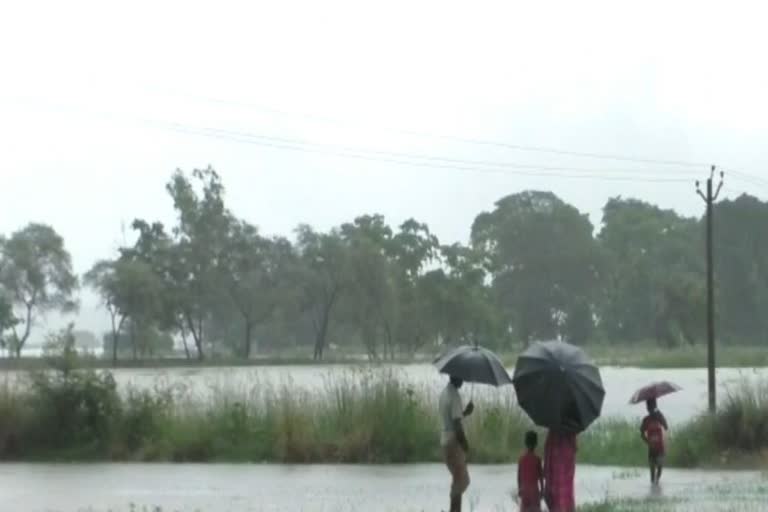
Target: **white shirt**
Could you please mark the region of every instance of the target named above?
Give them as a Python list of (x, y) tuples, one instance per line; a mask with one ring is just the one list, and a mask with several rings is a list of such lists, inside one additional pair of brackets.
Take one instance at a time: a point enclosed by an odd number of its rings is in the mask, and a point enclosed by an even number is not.
[(462, 420), (464, 409), (461, 397), (457, 389), (449, 382), (440, 395), (439, 404), (439, 414), (442, 422), (441, 441), (442, 446), (446, 445), (455, 438), (454, 423), (455, 420)]

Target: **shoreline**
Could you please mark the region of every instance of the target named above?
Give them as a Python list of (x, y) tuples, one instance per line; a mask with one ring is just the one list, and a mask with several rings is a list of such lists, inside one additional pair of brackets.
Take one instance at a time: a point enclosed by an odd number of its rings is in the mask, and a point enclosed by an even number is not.
[[(407, 359), (403, 358), (392, 360), (369, 360), (362, 356), (333, 357), (318, 361), (311, 358), (301, 357), (268, 356), (246, 360), (234, 358), (210, 358), (202, 360), (181, 358), (164, 358), (131, 360), (127, 359), (118, 360), (117, 365), (113, 365), (111, 359), (82, 355), (78, 359), (78, 366), (83, 369), (98, 370), (155, 369), (159, 370), (181, 368), (197, 369), (224, 368), (299, 366), (329, 367), (334, 366), (357, 367), (415, 366), (432, 364), (433, 358), (426, 356)], [(602, 357), (598, 355), (592, 359), (599, 368), (655, 369), (671, 371), (707, 368), (706, 361), (682, 361), (672, 357), (667, 361), (652, 360), (644, 361), (637, 356), (623, 358), (608, 356)], [(11, 372), (41, 370), (50, 368), (50, 361), (45, 357), (4, 358), (0, 360), (0, 373)], [(743, 370), (768, 368), (768, 350), (761, 352), (761, 358), (746, 358), (735, 361), (718, 361), (717, 369), (738, 369)], [(514, 368), (516, 356), (505, 354), (500, 357), (508, 369)]]

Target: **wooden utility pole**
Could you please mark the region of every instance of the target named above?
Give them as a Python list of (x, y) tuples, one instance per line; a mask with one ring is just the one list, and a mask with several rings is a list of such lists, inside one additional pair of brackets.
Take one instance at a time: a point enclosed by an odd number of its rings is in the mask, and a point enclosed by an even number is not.
[(707, 275), (707, 326), (708, 348), (708, 387), (709, 409), (710, 413), (716, 412), (715, 336), (714, 307), (714, 282), (713, 259), (713, 206), (722, 188), (724, 174), (720, 171), (720, 179), (717, 189), (713, 192), (713, 181), (715, 174), (715, 167), (713, 164), (706, 186), (706, 194), (701, 191), (699, 180), (696, 184), (697, 192), (706, 203), (706, 253)]

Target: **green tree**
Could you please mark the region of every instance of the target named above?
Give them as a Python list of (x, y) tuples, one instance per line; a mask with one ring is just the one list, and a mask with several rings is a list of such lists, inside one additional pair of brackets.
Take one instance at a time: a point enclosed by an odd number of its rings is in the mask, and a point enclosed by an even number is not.
[(343, 310), (346, 318), (358, 333), (370, 358), (378, 359), (380, 355), (380, 341), (384, 340), (384, 355), (394, 358), (397, 317), (396, 304), (396, 288), (394, 263), (390, 256), (393, 246), (392, 231), (381, 215), (365, 215), (356, 218), (352, 223), (346, 223), (341, 226), (340, 232), (348, 254), (349, 287), (345, 297)]
[(125, 357), (153, 357), (164, 356), (172, 354), (174, 346), (173, 337), (168, 333), (160, 330), (156, 327), (148, 324), (134, 324), (130, 318), (125, 323), (124, 329), (116, 339), (111, 332), (104, 333), (103, 338), (104, 353), (112, 353), (116, 352)]
[(33, 223), (14, 233), (1, 246), (0, 285), (6, 292), (8, 299), (13, 307), (20, 311), (17, 324), (11, 327), (10, 344), (17, 357), (21, 357), (21, 352), (31, 333), (32, 327), (37, 317), (53, 311), (70, 312), (78, 308), (73, 296), (78, 287), (78, 281), (72, 269), (71, 257), (65, 246), (64, 241), (51, 226)]
[(169, 274), (173, 279), (177, 304), (186, 328), (194, 340), (200, 360), (204, 358), (205, 334), (205, 324), (214, 305), (223, 298), (225, 291), (220, 285), (225, 274), (226, 251), (233, 217), (224, 204), (224, 186), (218, 174), (210, 168), (192, 171), (191, 178), (177, 170), (167, 187), (178, 215), (178, 221), (173, 230), (175, 241), (168, 255)]
[(245, 222), (236, 222), (233, 228), (227, 258), (227, 269), (225, 276), (232, 305), (242, 318), (243, 334), (242, 356), (247, 359), (251, 357), (254, 333), (257, 326), (268, 321), (282, 305), (292, 297), (291, 292), (288, 287), (290, 268), (295, 265), (295, 255), (292, 245), (288, 240), (281, 238), (268, 239), (260, 236), (256, 228)]
[(579, 313), (579, 304), (592, 301), (597, 287), (600, 260), (597, 246), (592, 235), (593, 229), (588, 217), (550, 192), (527, 191), (505, 197), (497, 202), (494, 211), (480, 214), (473, 223), (471, 236), (473, 247), (483, 254), (492, 277), (494, 291), (501, 307), (509, 319), (508, 325), (514, 330), (516, 336), (526, 343), (533, 339), (547, 339), (561, 335), (568, 338), (568, 318)]
[[(725, 200), (715, 205), (714, 222), (714, 243), (717, 317), (719, 324), (719, 338), (726, 340), (735, 340), (742, 343), (768, 343), (768, 319), (764, 313), (768, 308), (768, 234), (764, 227), (768, 219), (768, 203), (745, 194), (734, 200)], [(702, 246), (697, 248), (700, 252), (704, 251)]]
[(429, 294), (430, 289), (425, 281), (428, 266), (439, 263), (441, 254), (439, 240), (431, 232), (428, 226), (413, 219), (409, 219), (399, 226), (399, 231), (393, 236), (389, 251), (392, 262), (391, 267), (394, 273), (394, 285), (396, 296), (393, 309), (395, 323), (394, 330), (397, 344), (412, 355), (424, 345), (435, 341), (437, 336), (437, 323), (431, 303), (432, 298)]
[(506, 338), (504, 324), (497, 308), (494, 303), (491, 291), (485, 284), (486, 272), (483, 266), (483, 256), (475, 249), (458, 244), (442, 247), (444, 267), (429, 272), (425, 275), (420, 286), (429, 304), (428, 318), (432, 319), (434, 329), (445, 344), (480, 344), (491, 347), (500, 347)]
[(224, 187), (218, 174), (211, 167), (192, 171), (190, 176), (179, 170), (174, 173), (166, 188), (173, 202), (177, 215), (177, 222), (169, 236), (161, 223), (149, 223), (138, 218), (132, 225), (139, 237), (133, 247), (123, 248), (121, 259), (141, 262), (147, 265), (145, 278), (160, 285), (151, 302), (155, 324), (163, 330), (177, 330), (181, 335), (188, 358), (187, 338), (191, 335), (197, 350), (198, 359), (204, 359), (207, 342), (205, 328), (214, 308), (227, 296), (226, 287), (222, 285), (226, 276), (226, 257), (233, 217), (224, 205)]
[(100, 260), (86, 273), (83, 280), (86, 285), (96, 291), (101, 297), (110, 316), (112, 343), (112, 356), (113, 366), (117, 366), (118, 348), (117, 340), (121, 332), (128, 313), (121, 305), (121, 301), (123, 294), (121, 287), (122, 283), (118, 271), (119, 263), (115, 261)]
[[(110, 344), (112, 351), (113, 366), (117, 364), (119, 345), (116, 341), (127, 327), (133, 349), (132, 353), (135, 360), (144, 352), (141, 348), (143, 342), (141, 335), (162, 324), (167, 292), (161, 277), (153, 267), (151, 261), (136, 257), (136, 254), (126, 250), (121, 257), (115, 261), (99, 261), (85, 276), (84, 281), (101, 295), (110, 314), (112, 342)], [(140, 236), (140, 243), (146, 242)]]
[(671, 210), (664, 210), (644, 202), (632, 199), (613, 198), (604, 206), (603, 227), (598, 238), (609, 264), (603, 275), (603, 297), (600, 302), (598, 315), (601, 327), (609, 338), (627, 342), (652, 339), (667, 345), (681, 342), (694, 343), (703, 323), (704, 289), (701, 228), (696, 220), (682, 217)]
[(13, 308), (11, 302), (6, 297), (3, 291), (0, 289), (0, 347), (5, 349), (10, 341), (6, 337), (8, 333), (17, 324), (17, 320), (13, 312)]
[(351, 285), (349, 266), (349, 252), (339, 232), (335, 230), (325, 233), (316, 232), (310, 226), (302, 225), (297, 228), (297, 249), (300, 256), (305, 310), (310, 313), (315, 334), (313, 358), (317, 360), (322, 359), (327, 343), (328, 332), (331, 321), (340, 301)]
[(405, 275), (411, 282), (415, 282), (416, 278), (423, 273), (426, 266), (440, 258), (440, 244), (438, 239), (430, 230), (427, 224), (419, 222), (411, 218), (400, 225), (399, 230), (392, 238), (389, 251)]

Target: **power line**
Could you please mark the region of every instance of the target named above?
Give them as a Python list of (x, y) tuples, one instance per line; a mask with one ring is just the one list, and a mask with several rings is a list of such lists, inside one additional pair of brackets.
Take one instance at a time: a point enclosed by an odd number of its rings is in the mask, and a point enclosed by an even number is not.
[[(380, 128), (379, 130), (408, 135), (463, 143), (468, 144), (489, 146), (528, 152), (546, 153), (554, 155), (649, 164), (686, 167), (699, 169), (709, 167), (710, 163), (697, 162), (671, 159), (659, 159), (594, 152), (585, 152), (542, 146), (517, 144), (499, 141), (462, 137), (453, 135), (435, 134), (399, 128)], [(320, 122), (359, 127), (361, 123), (313, 114), (300, 113), (287, 111), (267, 106), (245, 102), (184, 94), (187, 98), (211, 103), (224, 104), (243, 107), (279, 115), (302, 118)]]
[[(435, 135), (409, 130), (387, 129), (392, 131), (427, 137), (438, 138), (474, 144), (496, 145), (513, 149), (547, 152), (555, 154), (619, 160), (630, 162), (663, 165), (678, 165), (686, 167), (696, 167), (709, 166), (709, 164), (674, 160), (664, 160), (626, 156), (570, 151), (532, 146), (527, 146), (475, 139), (471, 139), (444, 135)], [(464, 164), (471, 166), (481, 166), (500, 167), (506, 169), (511, 168), (582, 172), (609, 172), (605, 169), (581, 169), (569, 167), (532, 165), (503, 162), (495, 162), (464, 160), (432, 156), (349, 148), (341, 146), (341, 150), (387, 154), (394, 156)], [(355, 124), (350, 122), (322, 116), (289, 112), (266, 106), (229, 100), (197, 97), (185, 94), (188, 98), (216, 103), (236, 105), (288, 116), (300, 117), (341, 124)], [(754, 185), (768, 187), (768, 180), (747, 171), (726, 168), (729, 174), (735, 179)], [(647, 175), (668, 174), (659, 170), (626, 170), (612, 169), (610, 172)], [(237, 136), (256, 137), (278, 141), (282, 138), (234, 132), (228, 132)], [(303, 141), (281, 139), (289, 144), (311, 144)], [(89, 114), (113, 119), (114, 115), (89, 113)], [(686, 171), (676, 170), (677, 174), (693, 174), (693, 170)], [(162, 124), (162, 122), (141, 120), (149, 124)], [(675, 179), (654, 181), (680, 181)], [(220, 130), (223, 134), (229, 131)]]
[[(252, 139), (263, 140), (284, 145), (321, 148), (357, 154), (371, 154), (379, 156), (421, 160), (477, 167), (492, 167), (504, 169), (527, 169), (594, 173), (597, 172), (630, 174), (643, 176), (650, 175), (662, 175), (666, 177), (669, 173), (648, 169), (608, 169), (578, 168), (563, 166), (552, 166), (506, 162), (470, 160), (411, 153), (378, 150), (348, 146), (330, 145), (307, 142), (299, 139), (264, 135), (216, 128), (192, 127), (179, 123), (172, 122), (146, 121), (151, 124), (177, 129), (185, 132), (192, 131), (201, 134), (206, 133), (240, 139)], [(691, 174), (696, 171), (676, 171), (677, 174)]]
[(754, 174), (728, 168), (726, 171), (728, 174), (741, 181), (755, 185), (768, 187), (768, 179), (763, 178)]
[[(548, 147), (524, 145), (497, 141), (460, 137), (451, 135), (435, 134), (406, 129), (380, 127), (374, 129), (415, 136), (453, 141), (462, 143), (501, 147), (514, 150), (547, 153), (558, 155), (630, 162), (648, 164), (680, 166), (698, 170), (685, 171), (692, 174), (699, 171), (703, 167), (708, 168), (712, 163), (697, 162), (682, 160), (670, 160), (591, 152), (574, 151)], [(238, 106), (269, 113), (284, 116), (308, 119), (313, 121), (359, 127), (362, 123), (314, 114), (301, 113), (288, 111), (265, 105), (210, 97), (204, 97), (187, 94), (182, 94), (190, 99), (218, 104)], [(768, 180), (761, 178), (753, 173), (729, 170), (729, 174), (738, 174), (745, 178), (750, 178), (768, 186)]]
[(422, 161), (369, 156), (352, 152), (334, 151), (283, 142), (272, 142), (255, 139), (251, 136), (235, 135), (224, 130), (192, 128), (178, 123), (168, 123), (153, 121), (146, 121), (151, 124), (158, 127), (181, 133), (219, 139), (231, 142), (243, 143), (270, 148), (320, 154), (378, 162), (438, 169), (451, 169), (465, 171), (508, 174), (541, 177), (550, 177), (599, 180), (659, 183), (688, 183), (690, 179), (680, 178), (655, 178), (593, 174), (600, 170), (579, 169), (578, 172), (591, 172), (592, 174), (567, 174), (559, 171), (573, 171), (573, 168), (561, 167), (546, 167), (531, 165), (509, 164), (495, 168), (446, 164), (438, 164)]

